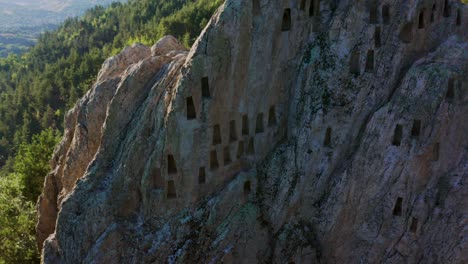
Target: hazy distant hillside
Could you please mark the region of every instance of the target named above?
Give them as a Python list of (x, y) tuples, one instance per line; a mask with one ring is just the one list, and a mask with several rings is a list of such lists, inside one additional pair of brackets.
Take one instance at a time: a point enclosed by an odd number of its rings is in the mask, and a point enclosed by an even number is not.
[(34, 27), (52, 24), (57, 24), (64, 20), (67, 17), (80, 15), (87, 9), (96, 5), (106, 5), (112, 2), (123, 2), (124, 0), (52, 0), (42, 0), (38, 1), (34, 0), (22, 0), (16, 1), (4, 0), (0, 0), (0, 31), (9, 31), (17, 29)]
[(12, 52), (19, 53), (35, 43), (35, 38), (43, 31), (53, 29), (68, 17), (78, 16), (84, 13), (85, 10), (97, 5), (107, 5), (113, 2), (123, 2), (127, 0), (18, 0), (14, 1), (6, 0), (0, 0), (0, 57), (3, 57)]

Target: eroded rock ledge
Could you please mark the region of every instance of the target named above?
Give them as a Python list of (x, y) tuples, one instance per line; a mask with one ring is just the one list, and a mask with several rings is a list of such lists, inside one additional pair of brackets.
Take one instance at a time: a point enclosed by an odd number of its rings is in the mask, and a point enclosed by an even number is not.
[(65, 135), (52, 160), (53, 171), (48, 177), (39, 204), (38, 234), (45, 263), (440, 263), (467, 263), (465, 236), (467, 185), (468, 98), (467, 93), (468, 47), (466, 29), (468, 7), (457, 1), (333, 1), (227, 0), (214, 16), (191, 50), (187, 52), (173, 37), (162, 38), (152, 49), (137, 44), (105, 62), (94, 87), (67, 115)]

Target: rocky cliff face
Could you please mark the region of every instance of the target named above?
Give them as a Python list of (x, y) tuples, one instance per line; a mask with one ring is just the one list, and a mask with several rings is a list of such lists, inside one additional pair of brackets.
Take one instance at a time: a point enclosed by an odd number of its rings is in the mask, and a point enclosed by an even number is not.
[(39, 205), (38, 235), (46, 263), (467, 263), (466, 247), (468, 147), (468, 77), (467, 6), (457, 1), (401, 0), (397, 1), (305, 0), (298, 1), (227, 0), (214, 16), (189, 53), (173, 38), (165, 37), (151, 49), (138, 45), (126, 49), (119, 55), (106, 61), (95, 85), (67, 116), (65, 135), (52, 160), (53, 170), (47, 179)]

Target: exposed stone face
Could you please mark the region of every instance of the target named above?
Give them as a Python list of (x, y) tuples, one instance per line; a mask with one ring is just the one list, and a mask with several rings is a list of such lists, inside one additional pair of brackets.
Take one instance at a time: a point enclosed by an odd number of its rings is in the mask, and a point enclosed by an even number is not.
[(466, 5), (453, 1), (435, 1), (307, 1), (226, 0), (188, 54), (174, 37), (163, 38), (151, 49), (135, 45), (104, 64), (97, 83), (67, 116), (65, 136), (52, 161), (54, 170), (47, 178), (39, 206), (38, 235), (44, 242), (43, 259), (45, 263), (434, 263), (467, 263), (466, 246), (467, 185), (468, 107), (467, 85), (468, 55)]

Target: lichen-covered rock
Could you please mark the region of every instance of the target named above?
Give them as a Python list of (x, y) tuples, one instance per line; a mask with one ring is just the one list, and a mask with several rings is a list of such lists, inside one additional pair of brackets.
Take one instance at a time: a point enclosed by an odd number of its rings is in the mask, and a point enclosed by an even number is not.
[[(94, 87), (67, 116), (65, 136), (52, 161), (54, 171), (48, 176), (39, 205), (38, 235), (44, 240), (43, 259), (45, 263), (457, 263), (467, 263), (466, 246), (467, 185), (468, 113), (467, 76), (468, 68), (467, 17), (468, 7), (457, 1), (306, 1), (228, 0), (215, 14), (189, 53), (172, 37), (163, 38), (150, 50), (143, 48), (139, 59), (118, 59), (129, 64), (113, 68), (114, 63), (106, 63)], [(117, 56), (127, 57), (128, 50)]]

